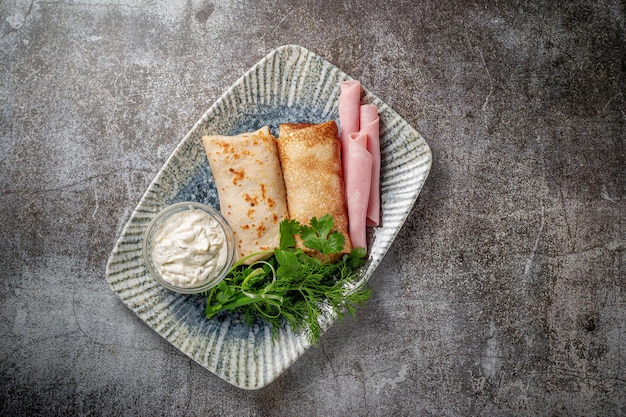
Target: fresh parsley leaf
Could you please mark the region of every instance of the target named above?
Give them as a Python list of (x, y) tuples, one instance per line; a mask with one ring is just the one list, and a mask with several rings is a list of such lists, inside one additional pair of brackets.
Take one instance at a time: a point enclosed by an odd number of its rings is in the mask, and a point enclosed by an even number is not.
[(297, 220), (293, 219), (286, 219), (281, 222), (279, 226), (280, 236), (280, 244), (279, 249), (285, 249), (291, 247), (295, 247), (295, 239), (294, 235), (298, 234), (300, 230), (300, 224)]
[(319, 220), (315, 217), (312, 218), (310, 222), (311, 226), (317, 233), (321, 238), (326, 238), (332, 229), (334, 222), (333, 217), (327, 214), (327, 215), (322, 216)]
[(311, 249), (316, 250), (325, 255), (335, 254), (341, 252), (345, 244), (345, 237), (338, 231), (331, 231), (334, 224), (333, 218), (329, 215), (325, 215), (318, 219), (315, 217), (311, 218), (310, 226), (300, 225), (300, 235), (305, 246)]

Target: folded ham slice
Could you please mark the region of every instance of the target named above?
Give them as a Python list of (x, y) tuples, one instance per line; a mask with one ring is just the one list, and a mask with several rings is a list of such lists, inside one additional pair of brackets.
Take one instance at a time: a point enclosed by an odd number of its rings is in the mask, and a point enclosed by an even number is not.
[(366, 226), (378, 226), (380, 222), (380, 154), (379, 123), (378, 108), (373, 105), (360, 105), (361, 85), (357, 80), (349, 80), (340, 83), (339, 114), (341, 129), (343, 172), (346, 185), (345, 193), (348, 207), (351, 241), (355, 247), (366, 247)]
[(379, 118), (377, 105), (366, 104), (360, 106), (360, 132), (367, 135), (367, 149), (372, 157), (370, 190), (367, 211), (367, 226), (371, 226), (375, 227), (380, 225), (380, 163), (381, 165), (379, 130)]
[(342, 151), (349, 138), (350, 134), (359, 131), (360, 109), (361, 86), (359, 81), (353, 80), (350, 80), (340, 83), (339, 112), (340, 125), (341, 131)]
[(349, 223), (350, 238), (354, 247), (367, 248), (366, 235), (366, 222), (371, 182), (371, 176), (373, 159), (371, 154), (367, 151), (367, 142), (368, 138), (365, 133), (354, 133), (349, 136), (346, 147), (347, 151), (344, 155), (344, 165), (346, 169), (344, 174)]

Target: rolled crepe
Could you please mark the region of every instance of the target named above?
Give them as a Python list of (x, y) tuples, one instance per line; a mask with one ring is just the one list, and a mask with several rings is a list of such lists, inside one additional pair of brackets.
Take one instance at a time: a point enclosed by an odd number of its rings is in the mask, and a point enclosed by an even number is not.
[[(204, 136), (202, 140), (217, 189), (221, 212), (232, 228), (237, 245), (236, 260), (255, 252), (272, 250), (278, 247), (280, 242), (279, 223), (288, 216), (285, 188), (276, 145), (276, 140), (267, 126), (256, 131), (233, 136)], [(249, 264), (268, 255), (251, 258), (244, 263)]]
[[(348, 229), (348, 219), (342, 172), (340, 144), (337, 125), (333, 120), (319, 124), (302, 123), (301, 124), (280, 124), (277, 145), (286, 189), (289, 217), (307, 226), (313, 217), (320, 218), (328, 213), (334, 218), (334, 229), (345, 236), (345, 244), (342, 253), (349, 253), (352, 249)], [(302, 243), (297, 241), (298, 246), (311, 255), (323, 258), (318, 252), (303, 247)], [(330, 258), (333, 262), (339, 259), (340, 254)]]

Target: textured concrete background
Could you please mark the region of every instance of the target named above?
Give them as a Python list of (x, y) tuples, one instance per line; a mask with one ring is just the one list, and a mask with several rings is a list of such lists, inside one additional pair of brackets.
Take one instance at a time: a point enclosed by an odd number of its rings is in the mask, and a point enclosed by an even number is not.
[[(0, 263), (0, 415), (374, 416), (447, 416), (474, 415), (609, 416), (626, 415), (626, 172), (625, 9), (621, 0), (554, 2), (498, 2), (394, 1), (384, 5), (360, 0), (341, 1), (65, 0), (6, 0), (0, 3)], [(227, 87), (275, 46), (300, 43), (355, 77), (400, 113), (425, 136), (435, 153), (431, 175), (403, 230), (370, 282), (375, 296), (355, 317), (333, 327), (320, 342), (269, 387), (252, 393), (235, 388), (194, 363), (155, 334), (116, 298), (105, 281), (105, 265), (110, 252), (139, 197), (183, 136)]]

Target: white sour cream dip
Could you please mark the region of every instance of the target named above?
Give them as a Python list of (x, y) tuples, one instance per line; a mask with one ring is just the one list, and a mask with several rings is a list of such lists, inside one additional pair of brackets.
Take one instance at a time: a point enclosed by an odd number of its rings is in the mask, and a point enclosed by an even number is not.
[(154, 265), (164, 280), (175, 286), (186, 288), (199, 286), (213, 278), (225, 266), (228, 256), (228, 250), (226, 236), (221, 226), (214, 218), (204, 211), (190, 207), (190, 209), (173, 214), (158, 227), (153, 236), (151, 255)]

